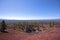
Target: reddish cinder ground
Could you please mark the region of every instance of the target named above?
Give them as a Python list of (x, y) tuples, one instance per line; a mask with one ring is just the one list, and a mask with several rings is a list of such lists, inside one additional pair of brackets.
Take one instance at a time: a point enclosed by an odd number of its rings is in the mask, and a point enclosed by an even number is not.
[(34, 34), (29, 34), (22, 32), (14, 30), (8, 30), (8, 33), (0, 33), (0, 40), (60, 40), (60, 27), (58, 28), (59, 27), (55, 28), (54, 28), (46, 32), (39, 33), (41, 32)]

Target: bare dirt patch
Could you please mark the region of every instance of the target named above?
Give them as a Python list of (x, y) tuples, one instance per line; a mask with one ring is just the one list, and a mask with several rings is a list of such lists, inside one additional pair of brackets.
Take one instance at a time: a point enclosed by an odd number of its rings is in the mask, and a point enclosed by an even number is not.
[(51, 31), (40, 33), (40, 32), (37, 34), (31, 34), (33, 35), (29, 34), (15, 30), (8, 30), (8, 33), (0, 33), (0, 40), (60, 40), (60, 27), (58, 28), (59, 27), (51, 29)]

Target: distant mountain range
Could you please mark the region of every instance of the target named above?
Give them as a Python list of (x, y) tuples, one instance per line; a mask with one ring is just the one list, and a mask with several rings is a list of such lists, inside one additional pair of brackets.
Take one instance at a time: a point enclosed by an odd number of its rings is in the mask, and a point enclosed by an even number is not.
[(48, 21), (60, 22), (60, 19), (56, 19), (46, 20), (10, 20), (4, 19), (0, 19), (0, 23), (2, 20), (5, 20), (6, 23), (13, 23), (24, 22), (50, 22)]

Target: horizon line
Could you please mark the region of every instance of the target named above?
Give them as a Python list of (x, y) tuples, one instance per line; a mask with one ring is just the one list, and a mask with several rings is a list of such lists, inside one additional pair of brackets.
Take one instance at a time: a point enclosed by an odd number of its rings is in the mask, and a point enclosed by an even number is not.
[(55, 19), (8, 19), (0, 18), (2, 20), (57, 20)]

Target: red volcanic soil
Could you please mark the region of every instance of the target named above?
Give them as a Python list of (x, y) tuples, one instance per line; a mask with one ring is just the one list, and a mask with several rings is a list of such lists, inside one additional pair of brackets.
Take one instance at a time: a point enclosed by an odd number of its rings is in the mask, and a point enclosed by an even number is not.
[(0, 33), (0, 40), (60, 40), (60, 27), (58, 28), (54, 28), (49, 31), (40, 33), (34, 34), (29, 34), (15, 30), (8, 30), (8, 33)]

